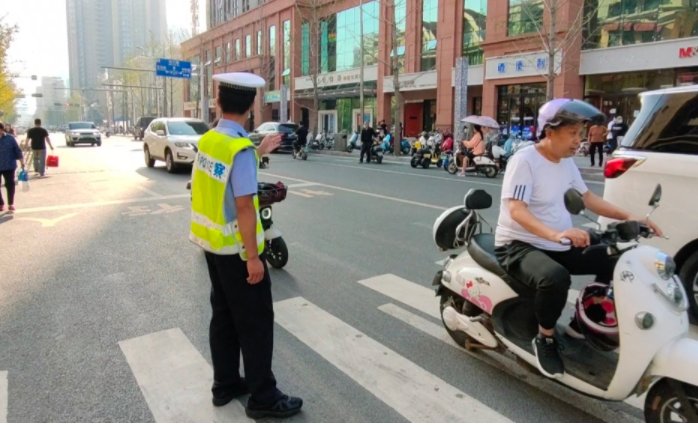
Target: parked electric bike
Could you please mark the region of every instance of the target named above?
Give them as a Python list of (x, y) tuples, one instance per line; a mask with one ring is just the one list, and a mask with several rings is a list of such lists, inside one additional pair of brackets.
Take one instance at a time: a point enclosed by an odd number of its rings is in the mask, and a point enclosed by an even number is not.
[[(675, 263), (670, 257), (653, 247), (637, 244), (638, 239), (653, 237), (649, 227), (636, 221), (625, 221), (609, 225), (605, 231), (590, 230), (591, 245), (586, 251), (603, 250), (617, 259), (611, 286), (604, 289), (606, 304), (610, 306), (601, 317), (611, 314), (618, 327), (605, 335), (589, 323), (581, 328), (586, 339), (574, 339), (559, 331), (565, 373), (555, 379), (568, 387), (596, 398), (618, 401), (647, 392), (644, 413), (647, 422), (698, 421), (698, 341), (688, 338), (687, 297), (682, 284), (675, 274)], [(533, 313), (533, 292), (531, 288), (509, 276), (499, 264), (494, 254), (494, 234), (483, 232), (483, 219), (479, 212), (490, 207), (493, 199), (485, 190), (471, 189), (465, 196), (463, 205), (448, 209), (434, 222), (433, 235), (435, 243), (444, 251), (466, 246), (466, 250), (456, 255), (451, 255), (434, 279), (443, 323), (448, 333), (458, 345), (470, 350), (487, 349), (500, 354), (509, 352), (532, 367), (537, 367), (531, 341), (537, 332), (537, 321)], [(584, 203), (580, 194), (572, 189), (565, 194), (565, 205), (571, 214), (583, 214)], [(595, 300), (584, 295), (596, 285), (592, 283), (582, 290), (576, 306), (578, 313), (588, 307), (583, 301)], [(650, 201), (652, 207), (657, 209), (661, 196), (659, 184)]]
[(376, 161), (379, 164), (381, 164), (383, 160), (384, 152), (384, 144), (377, 139), (374, 139), (374, 141), (371, 147), (371, 159)]

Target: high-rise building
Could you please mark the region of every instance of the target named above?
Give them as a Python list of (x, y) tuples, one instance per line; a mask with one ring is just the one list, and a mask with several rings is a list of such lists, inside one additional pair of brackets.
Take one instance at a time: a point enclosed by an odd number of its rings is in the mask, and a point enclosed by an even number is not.
[[(167, 33), (165, 0), (66, 0), (69, 54), (70, 86), (72, 90), (83, 90), (87, 105), (100, 104), (92, 112), (103, 110), (99, 115), (104, 115), (106, 109), (102, 106), (105, 102), (100, 100), (99, 92), (90, 89), (100, 88), (104, 77), (104, 66), (122, 66), (128, 58), (139, 54), (146, 55), (153, 51), (153, 47), (164, 43)], [(87, 111), (87, 119), (93, 120), (102, 119)]]
[(66, 105), (67, 99), (67, 93), (65, 89), (65, 83), (63, 79), (59, 77), (41, 77), (41, 86), (37, 88), (37, 93), (41, 93), (42, 97), (37, 98), (37, 106), (35, 116), (42, 119), (43, 124), (48, 127), (53, 126), (63, 126), (68, 106)]

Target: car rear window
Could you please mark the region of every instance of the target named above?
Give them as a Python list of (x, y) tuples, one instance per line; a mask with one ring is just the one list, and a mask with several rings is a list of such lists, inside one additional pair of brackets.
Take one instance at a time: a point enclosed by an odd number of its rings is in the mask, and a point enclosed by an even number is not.
[(640, 113), (629, 129), (621, 145), (627, 148), (659, 152), (698, 155), (698, 93), (694, 92), (684, 93), (652, 94), (642, 95), (642, 107)]
[(278, 131), (286, 133), (293, 133), (297, 130), (298, 126), (299, 125), (287, 123), (282, 123), (284, 124), (279, 124)]

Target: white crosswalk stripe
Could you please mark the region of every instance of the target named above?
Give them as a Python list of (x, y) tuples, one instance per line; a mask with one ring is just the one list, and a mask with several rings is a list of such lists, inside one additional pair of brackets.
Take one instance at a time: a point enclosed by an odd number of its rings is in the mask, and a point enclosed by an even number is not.
[(178, 327), (119, 342), (122, 350), (156, 422), (196, 422), (201, 423), (224, 422), (252, 422), (245, 415), (243, 406), (236, 399), (221, 408), (214, 407), (211, 402), (212, 368)]
[(359, 384), (408, 420), (415, 422), (510, 422), (510, 420), (395, 352), (302, 298), (296, 297), (275, 303), (276, 322)]
[(8, 371), (0, 371), (0, 423), (7, 423), (8, 401)]

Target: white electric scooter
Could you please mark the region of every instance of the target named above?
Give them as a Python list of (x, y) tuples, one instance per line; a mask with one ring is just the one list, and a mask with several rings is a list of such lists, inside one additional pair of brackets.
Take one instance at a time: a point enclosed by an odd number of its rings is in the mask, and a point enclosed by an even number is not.
[[(586, 332), (586, 340), (573, 339), (558, 331), (565, 371), (557, 380), (566, 386), (591, 396), (607, 400), (621, 400), (648, 392), (643, 413), (648, 422), (698, 422), (698, 341), (688, 338), (687, 296), (676, 273), (672, 258), (653, 247), (637, 244), (638, 237), (652, 237), (648, 227), (634, 221), (610, 224), (606, 231), (590, 230), (592, 245), (589, 249), (604, 249), (618, 260), (614, 272), (612, 285), (619, 340), (616, 347), (596, 344), (592, 333)], [(460, 345), (468, 349), (489, 349), (499, 352), (508, 351), (535, 368), (536, 359), (532, 349), (532, 340), (537, 331), (537, 323), (533, 314), (531, 289), (509, 276), (500, 266), (494, 254), (494, 234), (481, 232), (483, 220), (477, 211), (491, 207), (492, 197), (483, 190), (471, 189), (465, 196), (464, 205), (448, 209), (434, 223), (433, 235), (436, 243), (443, 251), (467, 245), (466, 251), (449, 258), (434, 279), (443, 322), (449, 335)], [(580, 194), (572, 189), (565, 194), (565, 205), (571, 214), (583, 213), (584, 204)], [(656, 208), (662, 194), (659, 184), (649, 204)]]

